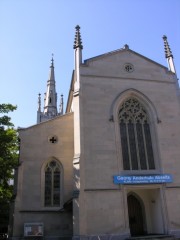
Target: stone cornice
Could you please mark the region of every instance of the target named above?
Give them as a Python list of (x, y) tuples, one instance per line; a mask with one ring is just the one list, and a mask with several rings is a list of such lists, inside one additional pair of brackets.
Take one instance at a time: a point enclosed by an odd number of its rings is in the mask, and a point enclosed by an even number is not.
[(81, 77), (97, 78), (103, 79), (102, 78), (110, 79), (125, 80), (130, 80), (135, 81), (133, 80), (140, 81), (155, 82), (159, 83), (174, 84), (176, 83), (175, 78), (174, 81), (168, 81), (156, 79), (150, 79), (136, 78), (132, 77), (130, 78), (124, 77), (108, 76), (99, 75), (95, 75), (81, 74)]

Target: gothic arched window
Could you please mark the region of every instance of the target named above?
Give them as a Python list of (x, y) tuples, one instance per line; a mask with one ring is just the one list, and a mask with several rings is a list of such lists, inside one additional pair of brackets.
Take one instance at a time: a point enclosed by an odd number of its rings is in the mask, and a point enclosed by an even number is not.
[(60, 200), (61, 182), (61, 167), (59, 163), (55, 160), (52, 160), (46, 165), (45, 170), (45, 191), (44, 198), (45, 206), (54, 207), (56, 207), (60, 206)]
[(151, 170), (155, 169), (154, 157), (153, 152), (151, 137), (151, 132), (149, 124), (149, 120), (147, 112), (143, 105), (135, 98), (129, 98), (123, 102), (120, 108), (118, 117), (119, 117), (120, 132), (122, 149), (123, 163), (124, 170)]

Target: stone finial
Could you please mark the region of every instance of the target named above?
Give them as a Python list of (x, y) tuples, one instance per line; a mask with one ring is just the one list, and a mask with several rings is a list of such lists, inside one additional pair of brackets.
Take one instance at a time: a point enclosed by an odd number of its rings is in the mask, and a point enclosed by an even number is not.
[(164, 42), (165, 56), (167, 58), (172, 57), (173, 59), (173, 56), (170, 48), (167, 40), (167, 36), (164, 35), (163, 38)]
[(61, 94), (60, 105), (59, 114), (62, 115), (63, 115), (63, 94)]
[(129, 45), (127, 44), (125, 44), (124, 47), (124, 49), (128, 50), (129, 49)]
[(54, 55), (52, 52), (51, 65), (50, 67), (54, 67), (54, 57), (53, 59)]
[(75, 28), (76, 30), (74, 44), (73, 48), (75, 49), (78, 48), (83, 49), (82, 41), (81, 40), (80, 27), (78, 24)]
[(39, 92), (38, 97), (38, 112), (41, 112), (41, 94)]
[(167, 60), (169, 70), (174, 73), (176, 74), (175, 64), (174, 63), (173, 59), (173, 55), (169, 46), (167, 39), (167, 38), (164, 34), (163, 38), (164, 42), (165, 56)]
[(54, 67), (54, 54), (52, 53), (51, 63), (50, 68), (49, 76), (49, 80), (55, 81)]

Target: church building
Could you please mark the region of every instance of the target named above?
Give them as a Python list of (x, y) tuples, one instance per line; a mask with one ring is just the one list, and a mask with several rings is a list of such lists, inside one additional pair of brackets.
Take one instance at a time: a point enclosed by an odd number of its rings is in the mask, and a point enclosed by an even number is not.
[(16, 171), (14, 194), (14, 201), (12, 205), (13, 212), (10, 223), (9, 233), (12, 240), (32, 239), (59, 240), (63, 239), (84, 240), (114, 240), (137, 239), (180, 239), (180, 97), (180, 92), (172, 53), (165, 35), (163, 39), (168, 68), (130, 49), (127, 44), (120, 49), (82, 61), (83, 44), (81, 40), (80, 27), (76, 25), (76, 31), (74, 44), (75, 66), (72, 76), (66, 109), (63, 111), (63, 96), (60, 97), (60, 109), (57, 108), (57, 98), (54, 68), (54, 59), (51, 60), (50, 73), (47, 83), (47, 90), (44, 97), (44, 106), (41, 110), (41, 94), (38, 99), (37, 125), (19, 129), (20, 147), (19, 165)]

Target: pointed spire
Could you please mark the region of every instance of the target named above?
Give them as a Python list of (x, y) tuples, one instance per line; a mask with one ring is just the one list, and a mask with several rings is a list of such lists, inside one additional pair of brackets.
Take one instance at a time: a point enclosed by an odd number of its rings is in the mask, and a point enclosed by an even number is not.
[(53, 60), (54, 54), (52, 53), (51, 66), (49, 67), (54, 67), (54, 58)]
[(167, 40), (167, 36), (164, 35), (163, 38), (164, 42), (165, 56), (167, 58), (172, 57), (173, 59), (173, 56), (170, 48)]
[(44, 103), (44, 114), (48, 115), (51, 118), (57, 115), (57, 97), (55, 83), (54, 65), (54, 61), (53, 54), (52, 55), (51, 63), (50, 67), (50, 71), (49, 78), (47, 82), (47, 90), (45, 94)]
[(38, 112), (41, 112), (41, 94), (39, 92), (38, 97)]
[(52, 52), (52, 57), (51, 61), (50, 70), (49, 80), (53, 80), (54, 81), (55, 80), (54, 71), (54, 57), (53, 59), (54, 54)]
[(167, 36), (164, 35), (163, 38), (164, 42), (165, 56), (167, 60), (168, 66), (170, 71), (176, 74), (175, 66), (174, 63), (173, 59), (173, 55), (170, 48), (167, 40)]
[(83, 49), (82, 41), (81, 40), (80, 27), (78, 24), (75, 28), (76, 30), (74, 44), (73, 48), (75, 49), (78, 48)]
[[(41, 111), (41, 95), (39, 92), (38, 100), (38, 104), (37, 119), (37, 123), (40, 123), (46, 121), (55, 117), (59, 115), (57, 109), (57, 99), (56, 86), (54, 70), (54, 55), (52, 54), (51, 62), (50, 67), (49, 77), (47, 81), (47, 89), (45, 93), (44, 94), (44, 106), (42, 112)], [(60, 101), (61, 107), (61, 113), (59, 114), (63, 114), (63, 95), (61, 95), (61, 103)]]
[(59, 111), (59, 115), (63, 115), (63, 94), (61, 94), (60, 107)]

